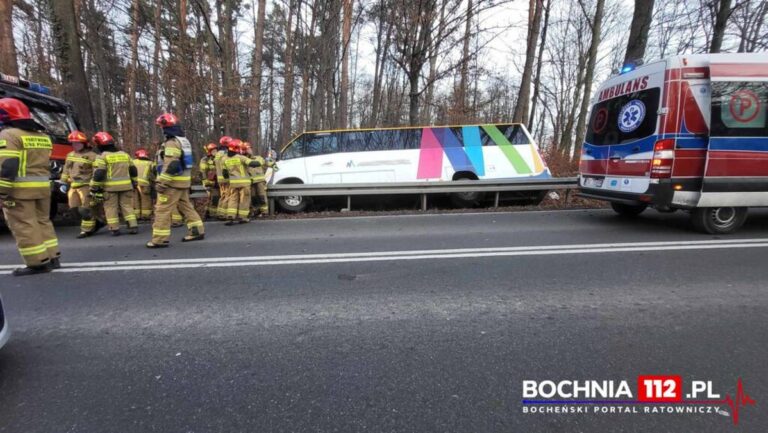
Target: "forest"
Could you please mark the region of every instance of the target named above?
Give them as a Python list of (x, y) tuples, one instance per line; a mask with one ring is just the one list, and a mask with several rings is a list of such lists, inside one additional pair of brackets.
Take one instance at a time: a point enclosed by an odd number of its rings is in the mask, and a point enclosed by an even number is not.
[(165, 110), (178, 114), (197, 149), (224, 134), (245, 138), (261, 150), (279, 148), (301, 131), (411, 125), (431, 125), (513, 121), (525, 123), (548, 155), (566, 160), (577, 159), (586, 128), (590, 98), (595, 87), (625, 64), (639, 59), (652, 60), (683, 53), (754, 52), (768, 48), (767, 0), (92, 0), (0, 0), (0, 72), (39, 82), (74, 105), (82, 128), (88, 133), (107, 129), (130, 150), (140, 147), (154, 148), (161, 138), (153, 119)]

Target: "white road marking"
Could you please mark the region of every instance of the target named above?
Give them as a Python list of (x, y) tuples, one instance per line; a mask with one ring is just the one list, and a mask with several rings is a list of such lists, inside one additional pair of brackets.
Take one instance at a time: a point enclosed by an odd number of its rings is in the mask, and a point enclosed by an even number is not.
[[(728, 249), (755, 248), (768, 247), (768, 239), (740, 239), (693, 241), (648, 242), (526, 246), (427, 250), (315, 254), (231, 257), (194, 258), (180, 259), (115, 261), (67, 263), (57, 273), (133, 270), (157, 270), (202, 268), (260, 266), (288, 265), (293, 264), (317, 264), (409, 260), (499, 257), (546, 255), (662, 251)], [(19, 265), (1, 265), (0, 270), (8, 271)]]

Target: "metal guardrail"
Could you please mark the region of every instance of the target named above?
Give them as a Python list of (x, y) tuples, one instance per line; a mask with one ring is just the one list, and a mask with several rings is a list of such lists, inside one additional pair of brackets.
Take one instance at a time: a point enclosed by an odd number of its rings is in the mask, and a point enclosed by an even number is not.
[[(351, 197), (366, 195), (421, 195), (422, 211), (427, 209), (427, 194), (472, 192), (495, 193), (494, 207), (498, 207), (500, 193), (505, 192), (564, 190), (569, 190), (577, 187), (577, 177), (564, 178), (532, 179), (525, 180), (515, 179), (442, 181), (373, 183), (341, 184), (287, 184), (269, 185), (268, 192), (271, 213), (275, 208), (275, 199), (280, 197), (297, 196), (311, 197), (326, 196), (347, 196), (347, 210), (351, 210)], [(195, 184), (191, 198), (200, 198), (205, 197), (204, 187)]]

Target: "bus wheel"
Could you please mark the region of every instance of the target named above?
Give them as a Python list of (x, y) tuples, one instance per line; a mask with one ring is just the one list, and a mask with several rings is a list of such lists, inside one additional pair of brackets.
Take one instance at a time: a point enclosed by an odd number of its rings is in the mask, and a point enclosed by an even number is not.
[(745, 223), (747, 215), (747, 207), (706, 207), (704, 208), (696, 208), (691, 213), (691, 220), (694, 227), (698, 231), (710, 234), (729, 234), (734, 232)]
[(635, 217), (639, 215), (647, 208), (646, 204), (635, 205), (631, 205), (620, 203), (611, 202), (611, 206), (614, 211), (621, 216), (626, 217)]
[(307, 199), (302, 196), (287, 196), (285, 197), (280, 197), (278, 200), (278, 204), (280, 208), (288, 212), (293, 213), (298, 213), (302, 212), (307, 208), (308, 204)]
[[(473, 192), (468, 192), (450, 193), (450, 200), (454, 207), (461, 208), (469, 208), (474, 207), (480, 204), (484, 197), (484, 193), (475, 191)], [(459, 177), (453, 180), (477, 180), (477, 179), (469, 177)]]

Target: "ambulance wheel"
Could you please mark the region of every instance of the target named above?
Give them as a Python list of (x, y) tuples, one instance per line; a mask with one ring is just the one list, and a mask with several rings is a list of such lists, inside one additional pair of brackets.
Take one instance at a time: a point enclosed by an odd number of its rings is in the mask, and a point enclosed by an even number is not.
[(286, 197), (280, 197), (277, 201), (280, 208), (290, 213), (300, 213), (306, 210), (308, 203), (308, 199), (302, 196), (288, 196)]
[(621, 216), (626, 217), (635, 217), (639, 215), (647, 208), (647, 204), (635, 205), (630, 205), (619, 203), (612, 202), (611, 206), (614, 211)]
[(691, 220), (694, 228), (698, 231), (710, 234), (730, 234), (734, 232), (744, 224), (747, 216), (747, 207), (706, 207), (704, 208), (696, 208), (691, 213)]

